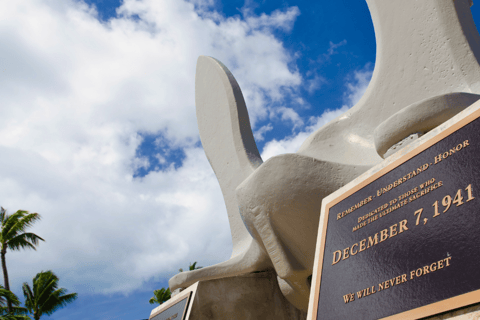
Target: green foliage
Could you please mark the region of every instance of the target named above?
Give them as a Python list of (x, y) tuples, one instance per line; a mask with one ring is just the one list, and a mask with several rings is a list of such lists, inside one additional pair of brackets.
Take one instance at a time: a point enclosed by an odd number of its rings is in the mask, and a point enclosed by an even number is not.
[[(169, 288), (165, 289), (166, 288), (162, 288), (158, 290), (154, 290), (154, 297), (152, 297), (149, 301), (150, 305), (156, 303), (161, 304), (171, 298), (171, 292)], [(200, 266), (196, 266), (197, 262), (193, 262), (195, 263), (190, 263), (189, 267), (189, 271), (197, 270), (198, 269), (203, 268)], [(179, 272), (183, 272), (183, 271), (182, 267), (181, 269), (180, 267)]]
[(25, 305), (29, 312), (33, 314), (35, 320), (39, 320), (43, 314), (51, 315), (52, 314), (59, 309), (74, 301), (77, 297), (77, 293), (66, 294), (67, 290), (64, 288), (58, 288), (58, 284), (59, 278), (51, 271), (42, 272), (42, 271), (33, 278), (33, 290), (26, 281), (22, 287), (25, 300)]
[(198, 269), (199, 269), (203, 268), (200, 266), (196, 267), (197, 262), (192, 263), (194, 264), (190, 264), (189, 269), (191, 271)]
[(0, 315), (0, 320), (31, 320), (31, 319), (28, 315), (18, 314), (7, 314), (5, 315)]
[(165, 289), (166, 288), (162, 288), (158, 290), (154, 290), (154, 295), (149, 301), (150, 304), (154, 304), (156, 303), (161, 304), (166, 301), (170, 299), (171, 295), (170, 289), (169, 288)]
[(4, 307), (7, 301), (8, 300), (12, 302), (12, 304), (16, 306), (20, 305), (20, 302), (18, 298), (14, 293), (10, 291), (5, 289), (4, 287), (0, 285), (0, 306), (3, 307)]
[[(196, 266), (197, 262), (192, 263), (194, 264), (191, 263), (189, 266), (189, 271), (191, 271), (203, 268), (201, 266), (197, 267)], [(181, 268), (180, 267), (179, 272), (183, 272), (183, 268)]]
[(0, 242), (2, 246), (2, 251), (6, 250), (7, 248), (11, 250), (17, 250), (29, 248), (35, 250), (39, 240), (45, 240), (33, 233), (29, 233), (25, 232), (26, 229), (32, 226), (34, 222), (40, 220), (40, 215), (37, 213), (29, 213), (28, 211), (20, 210), (11, 215), (6, 214), (6, 210), (2, 207), (0, 211), (0, 219), (1, 225)]
[[(11, 215), (7, 214), (3, 206), (0, 210), (0, 218), (1, 228), (0, 237), (1, 251), (0, 251), (2, 267), (4, 278), (4, 286), (6, 290), (10, 290), (5, 256), (8, 249), (13, 250), (27, 249), (27, 248), (35, 250), (39, 240), (43, 241), (45, 240), (33, 233), (25, 232), (27, 228), (31, 227), (33, 223), (40, 219), (40, 215), (37, 213), (29, 213), (28, 211), (20, 210)], [(7, 299), (7, 304), (9, 312), (12, 313), (12, 303)]]
[[(5, 289), (4, 287), (0, 285), (0, 320), (32, 320), (26, 313), (28, 313), (28, 309), (19, 306), (20, 302), (18, 298), (15, 294), (10, 291)], [(9, 314), (8, 309), (5, 305), (7, 301), (11, 302), (12, 306), (12, 312)]]

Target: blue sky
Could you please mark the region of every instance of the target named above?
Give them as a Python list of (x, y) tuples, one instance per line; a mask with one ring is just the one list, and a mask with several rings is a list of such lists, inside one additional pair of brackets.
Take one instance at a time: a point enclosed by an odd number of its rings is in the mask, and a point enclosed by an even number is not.
[[(147, 303), (154, 289), (166, 286), (169, 278), (192, 261), (204, 266), (227, 260), (232, 250), (227, 216), (220, 189), (201, 147), (195, 118), (194, 83), (196, 58), (200, 55), (209, 55), (221, 60), (234, 74), (244, 94), (257, 144), (264, 160), (274, 155), (296, 151), (308, 135), (355, 104), (366, 89), (375, 64), (375, 35), (366, 2), (357, 0), (313, 1), (233, 0), (123, 0), (17, 0), (1, 3), (0, 8), (0, 94), (2, 98), (0, 126), (0, 205), (12, 212), (22, 209), (40, 213), (43, 219), (31, 230), (46, 239), (36, 251), (8, 252), (7, 263), (13, 291), (21, 297), (21, 284), (32, 279), (40, 270), (53, 270), (60, 278), (60, 285), (80, 295), (77, 301), (46, 319), (146, 319), (154, 307)], [(480, 21), (479, 4), (472, 6), (473, 19)]]

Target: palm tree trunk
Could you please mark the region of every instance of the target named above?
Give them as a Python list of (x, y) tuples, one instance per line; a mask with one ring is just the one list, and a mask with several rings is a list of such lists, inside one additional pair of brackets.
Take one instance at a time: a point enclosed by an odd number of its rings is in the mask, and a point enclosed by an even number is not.
[[(1, 260), (4, 278), (4, 285), (5, 289), (10, 291), (8, 278), (8, 274), (6, 265), (6, 261), (5, 257), (6, 251), (5, 249), (2, 249), (1, 254)], [(7, 302), (8, 312), (11, 313), (12, 311), (12, 304), (10, 300), (8, 299), (7, 298)]]

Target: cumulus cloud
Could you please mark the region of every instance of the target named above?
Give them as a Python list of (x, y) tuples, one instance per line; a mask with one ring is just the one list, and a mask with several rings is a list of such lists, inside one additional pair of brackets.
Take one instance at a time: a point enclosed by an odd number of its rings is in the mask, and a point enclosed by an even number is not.
[(263, 141), (264, 139), (265, 134), (273, 129), (273, 125), (270, 123), (264, 126), (254, 132), (254, 137), (257, 142), (259, 141)]
[(361, 98), (365, 92), (371, 79), (373, 71), (371, 64), (367, 64), (364, 68), (360, 70), (356, 70), (353, 74), (353, 79), (349, 79), (346, 84), (347, 89), (344, 96), (345, 102), (347, 106), (354, 106)]
[(306, 90), (311, 94), (320, 89), (323, 84), (327, 83), (327, 80), (323, 77), (319, 75), (313, 75), (315, 76), (311, 79), (308, 79), (307, 83)]
[(345, 84), (346, 89), (344, 95), (344, 104), (339, 108), (332, 110), (325, 110), (319, 117), (311, 117), (308, 122), (308, 124), (304, 129), (294, 133), (280, 140), (273, 139), (265, 144), (261, 156), (264, 161), (276, 155), (287, 153), (293, 153), (297, 151), (308, 136), (317, 130), (321, 127), (342, 114), (357, 103), (363, 95), (370, 81), (373, 71), (369, 63), (363, 69), (354, 71), (351, 77), (348, 78)]
[(327, 110), (317, 117), (312, 117), (308, 120), (309, 125), (299, 132), (297, 132), (280, 140), (274, 139), (266, 143), (261, 155), (264, 161), (272, 157), (280, 154), (297, 152), (301, 145), (306, 139), (311, 134), (321, 127), (350, 109), (346, 106), (341, 107), (341, 108), (333, 110)]
[(263, 13), (257, 17), (248, 16), (246, 20), (251, 27), (259, 29), (259, 28), (278, 29), (282, 30), (286, 32), (290, 32), (293, 27), (295, 19), (301, 13), (297, 7), (290, 7), (285, 12), (278, 10), (276, 10), (269, 15)]
[(282, 121), (289, 122), (293, 125), (293, 129), (296, 129), (294, 128), (304, 125), (303, 121), (296, 111), (291, 108), (283, 107), (281, 107), (277, 109), (277, 111), (280, 115)]
[[(289, 67), (294, 59), (273, 34), (273, 30), (290, 31), (299, 12), (295, 7), (267, 15), (226, 18), (214, 13), (204, 14), (213, 1), (155, 0), (125, 0), (118, 10), (118, 16), (107, 21), (99, 21), (97, 11), (81, 1), (65, 0), (18, 0), (4, 2), (0, 11), (0, 93), (2, 100), (0, 123), (0, 204), (11, 212), (22, 209), (40, 213), (43, 219), (31, 230), (46, 239), (36, 251), (8, 252), (7, 259), (13, 289), (41, 270), (53, 269), (62, 279), (62, 285), (76, 292), (130, 292), (152, 278), (171, 277), (180, 267), (194, 261), (207, 265), (227, 259), (232, 249), (226, 211), (217, 181), (199, 144), (194, 105), (195, 61), (200, 54), (214, 56), (226, 64), (235, 75), (244, 92), (252, 123), (269, 114), (267, 101), (280, 101), (302, 83), (301, 74)], [(166, 163), (167, 153), (154, 149), (150, 158), (138, 153), (147, 135), (159, 136), (164, 143), (151, 148), (181, 148), (184, 156), (180, 166), (169, 165), (134, 178), (136, 170)], [(292, 113), (287, 121), (297, 121)]]

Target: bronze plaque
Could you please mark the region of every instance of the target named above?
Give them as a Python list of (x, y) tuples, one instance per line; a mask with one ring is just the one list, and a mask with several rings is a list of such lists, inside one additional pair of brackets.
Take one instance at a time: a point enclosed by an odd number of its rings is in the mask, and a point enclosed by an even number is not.
[(341, 196), (327, 203), (320, 224), (317, 257), (315, 268), (316, 280), (312, 287), (315, 293), (312, 319), (416, 319), (461, 307), (480, 301), (480, 121), (478, 109), (475, 113), (459, 121), (350, 189)]
[(189, 306), (189, 301), (191, 296), (191, 292), (180, 300), (174, 304), (156, 314), (152, 316), (149, 320), (184, 320)]

